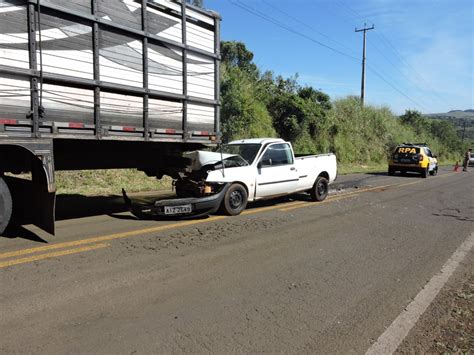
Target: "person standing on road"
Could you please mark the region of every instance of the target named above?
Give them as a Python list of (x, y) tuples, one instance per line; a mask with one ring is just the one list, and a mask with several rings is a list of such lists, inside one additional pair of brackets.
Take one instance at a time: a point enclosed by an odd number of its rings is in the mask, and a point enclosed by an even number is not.
[(463, 171), (467, 171), (467, 169), (471, 156), (472, 149), (470, 147), (466, 152), (464, 157), (463, 164)]

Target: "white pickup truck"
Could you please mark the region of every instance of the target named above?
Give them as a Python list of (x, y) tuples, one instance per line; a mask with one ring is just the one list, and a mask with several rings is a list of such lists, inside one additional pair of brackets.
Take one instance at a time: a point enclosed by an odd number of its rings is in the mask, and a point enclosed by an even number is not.
[(326, 198), (328, 191), (328, 185), (336, 179), (337, 173), (337, 163), (335, 154), (328, 154), (295, 156), (291, 144), (281, 139), (268, 138), (236, 140), (223, 146), (219, 152), (199, 151), (189, 152), (184, 155), (191, 161), (185, 172), (170, 173), (175, 179), (175, 186), (178, 199), (157, 201), (151, 206), (146, 207), (147, 212), (160, 216), (197, 216), (211, 214), (219, 210), (228, 215), (238, 215), (246, 208), (247, 202), (287, 195), (306, 191), (314, 201), (321, 201)]

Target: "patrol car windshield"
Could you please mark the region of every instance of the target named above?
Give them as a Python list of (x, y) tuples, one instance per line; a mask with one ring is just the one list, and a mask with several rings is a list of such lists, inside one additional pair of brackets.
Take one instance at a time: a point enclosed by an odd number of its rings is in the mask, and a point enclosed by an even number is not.
[(222, 148), (223, 153), (240, 155), (246, 161), (250, 164), (252, 164), (261, 147), (261, 144), (230, 144), (226, 145), (223, 145)]

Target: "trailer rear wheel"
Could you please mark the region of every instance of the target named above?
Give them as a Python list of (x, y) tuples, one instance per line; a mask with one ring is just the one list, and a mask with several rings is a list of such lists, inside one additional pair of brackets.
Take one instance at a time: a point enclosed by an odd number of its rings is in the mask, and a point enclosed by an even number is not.
[(221, 205), (221, 212), (225, 214), (230, 216), (234, 216), (239, 214), (245, 209), (247, 204), (248, 196), (246, 189), (241, 184), (235, 183), (228, 189), (225, 195)]
[(0, 236), (9, 224), (12, 212), (12, 199), (10, 191), (7, 185), (4, 180), (0, 177)]

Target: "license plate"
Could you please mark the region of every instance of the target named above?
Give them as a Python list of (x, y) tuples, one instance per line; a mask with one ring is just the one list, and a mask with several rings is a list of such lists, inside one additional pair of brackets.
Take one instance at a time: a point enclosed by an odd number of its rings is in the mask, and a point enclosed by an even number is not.
[(192, 211), (192, 206), (189, 204), (190, 205), (172, 206), (165, 206), (164, 209), (164, 213), (167, 215), (171, 215), (182, 214), (191, 213)]
[(403, 159), (403, 158), (399, 160), (403, 163), (410, 163), (413, 161), (410, 159)]

